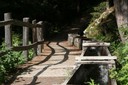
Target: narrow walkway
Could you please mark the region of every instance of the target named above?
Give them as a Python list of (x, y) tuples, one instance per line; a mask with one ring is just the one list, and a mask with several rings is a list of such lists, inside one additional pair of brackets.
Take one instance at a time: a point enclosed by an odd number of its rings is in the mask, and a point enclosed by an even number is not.
[(35, 57), (33, 60), (22, 66), (23, 68), (27, 68), (24, 72), (17, 76), (16, 78), (11, 85), (54, 85), (63, 83), (65, 79), (69, 77), (72, 70), (75, 65), (75, 57), (80, 55), (81, 53), (81, 51), (75, 47), (71, 46), (68, 45), (67, 41), (56, 42), (56, 41), (54, 42), (45, 42), (43, 52), (40, 56)]

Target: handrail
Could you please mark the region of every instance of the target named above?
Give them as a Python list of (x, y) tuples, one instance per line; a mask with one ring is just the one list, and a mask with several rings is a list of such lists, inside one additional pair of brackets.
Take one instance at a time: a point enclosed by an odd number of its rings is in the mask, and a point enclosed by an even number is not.
[(28, 50), (37, 46), (38, 45), (43, 43), (44, 41), (43, 39), (42, 41), (36, 42), (30, 45), (24, 46), (18, 46), (10, 48), (10, 50), (19, 51)]
[(41, 27), (43, 26), (39, 24), (38, 23), (36, 24), (32, 24), (27, 22), (23, 22), (18, 20), (13, 20), (13, 24), (16, 25), (21, 26), (25, 26), (30, 28)]
[(23, 22), (18, 20), (11, 19), (7, 21), (0, 21), (0, 27), (7, 25), (11, 25), (9, 24), (20, 26), (25, 26), (30, 28), (41, 27), (43, 26), (37, 23), (38, 24), (32, 24), (27, 22)]
[[(44, 40), (43, 35), (42, 31), (43, 33), (43, 22), (41, 21), (37, 23), (36, 22), (34, 19), (31, 24), (29, 21), (29, 18), (28, 17), (24, 18), (23, 17), (23, 21), (12, 19), (11, 18), (11, 14), (9, 13), (5, 13), (4, 16), (5, 20), (4, 18), (4, 21), (0, 21), (0, 27), (5, 26), (5, 43), (7, 47), (8, 50), (4, 52), (1, 52), (0, 50), (0, 57), (6, 54), (7, 53), (9, 52), (7, 51), (23, 51), (24, 56), (27, 58), (28, 54), (28, 50), (34, 48), (35, 54), (36, 56), (37, 54), (37, 50), (39, 54), (40, 52), (41, 54), (42, 49), (42, 45), (40, 44), (43, 44)], [(12, 42), (11, 31), (11, 25), (22, 26), (23, 28), (23, 34), (24, 32), (23, 37), (23, 46), (12, 46)], [(33, 43), (30, 45), (28, 45), (29, 28), (32, 28), (32, 30), (36, 30), (37, 31), (32, 31), (33, 33), (32, 32), (33, 36)], [(38, 51), (37, 49), (38, 47)]]
[(31, 49), (37, 46), (38, 45), (43, 43), (45, 41), (43, 40), (41, 41), (39, 41), (34, 43), (30, 45), (24, 46), (15, 46), (8, 49), (7, 51), (3, 52), (0, 51), (0, 57), (8, 53), (8, 51), (22, 51)]
[(11, 19), (7, 21), (0, 21), (0, 27), (10, 24), (13, 24), (13, 19)]

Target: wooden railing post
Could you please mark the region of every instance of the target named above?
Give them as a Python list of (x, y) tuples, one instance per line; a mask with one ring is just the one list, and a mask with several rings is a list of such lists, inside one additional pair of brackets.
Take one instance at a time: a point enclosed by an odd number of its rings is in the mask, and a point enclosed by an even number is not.
[[(37, 39), (38, 41), (42, 41), (43, 39), (43, 28), (41, 27), (37, 27)], [(38, 45), (38, 54), (42, 53), (42, 45)], [(37, 23), (41, 25), (44, 23), (41, 21), (39, 22)]]
[[(7, 47), (8, 48), (12, 47), (12, 38), (11, 25), (5, 25), (5, 44)], [(11, 13), (5, 13), (4, 16), (4, 20), (7, 21), (11, 19)]]
[[(31, 29), (33, 30), (32, 31), (33, 43), (36, 42), (37, 42), (37, 31), (36, 27)], [(37, 54), (37, 46), (35, 46), (34, 49), (34, 56), (38, 55)], [(36, 20), (34, 20), (33, 19), (32, 24), (36, 24)]]
[[(29, 28), (28, 27), (24, 27), (23, 25), (23, 46), (24, 46), (28, 45), (29, 41)], [(25, 60), (28, 60), (28, 50), (24, 50), (26, 51), (23, 51), (23, 55), (25, 58)], [(25, 18), (23, 18), (23, 22), (29, 22), (29, 18), (27, 17)]]

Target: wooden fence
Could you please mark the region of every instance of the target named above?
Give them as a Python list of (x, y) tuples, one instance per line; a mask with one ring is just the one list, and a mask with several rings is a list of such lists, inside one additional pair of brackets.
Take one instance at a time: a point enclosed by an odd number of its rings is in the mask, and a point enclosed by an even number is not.
[[(11, 13), (5, 13), (4, 16), (4, 21), (0, 21), (0, 27), (3, 27), (4, 25), (5, 33), (5, 44), (10, 51), (23, 51), (23, 54), (26, 59), (28, 59), (28, 50), (33, 48), (34, 50), (34, 55), (40, 54), (42, 51), (42, 47), (44, 46), (42, 46), (44, 41), (43, 34), (43, 22), (41, 21), (40, 20), (37, 24), (35, 19), (34, 21), (33, 19), (32, 23), (29, 22), (29, 18), (27, 17), (23, 18), (23, 21), (22, 21), (11, 19)], [(22, 33), (23, 37), (23, 45), (21, 46), (12, 46), (12, 30), (11, 26), (12, 27), (11, 25), (22, 26), (23, 28), (23, 35)], [(30, 28), (32, 29), (32, 33), (33, 43), (30, 45), (28, 44), (29, 40), (29, 32)], [(8, 52), (0, 52), (0, 57), (7, 53)]]

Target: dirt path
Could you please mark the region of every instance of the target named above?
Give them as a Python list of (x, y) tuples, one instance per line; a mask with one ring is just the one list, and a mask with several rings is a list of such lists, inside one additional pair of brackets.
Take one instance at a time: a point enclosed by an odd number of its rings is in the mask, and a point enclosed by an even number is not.
[(23, 65), (22, 68), (26, 68), (20, 75), (16, 76), (14, 80), (10, 85), (50, 85), (59, 84), (63, 83), (65, 79), (69, 77), (72, 70), (75, 65), (75, 57), (80, 55), (81, 51), (75, 47), (71, 46), (68, 45), (67, 41), (48, 41), (50, 42), (45, 42), (43, 51), (41, 55), (39, 56), (37, 56), (31, 61), (26, 64)]

